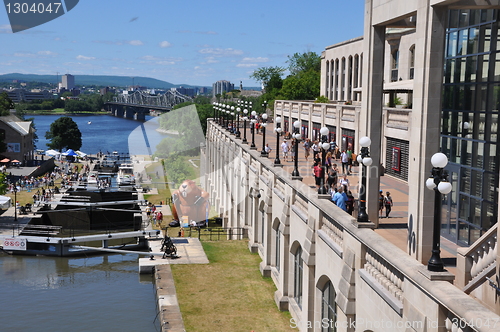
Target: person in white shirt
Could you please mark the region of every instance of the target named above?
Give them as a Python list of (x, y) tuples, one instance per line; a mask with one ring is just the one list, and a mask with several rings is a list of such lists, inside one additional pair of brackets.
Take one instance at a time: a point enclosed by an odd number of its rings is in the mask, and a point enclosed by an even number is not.
[(283, 158), (286, 163), (288, 156), (289, 148), (288, 144), (286, 140), (284, 140), (281, 145), (281, 147), (283, 154)]

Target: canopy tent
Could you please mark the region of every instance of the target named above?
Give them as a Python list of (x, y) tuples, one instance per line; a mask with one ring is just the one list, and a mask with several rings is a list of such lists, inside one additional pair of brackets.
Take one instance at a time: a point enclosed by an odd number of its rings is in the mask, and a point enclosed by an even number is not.
[(76, 154), (80, 157), (82, 158), (86, 156), (87, 156), (87, 154), (83, 152), (78, 150), (77, 152), (76, 150)]
[(8, 209), (11, 205), (11, 198), (6, 196), (0, 196), (0, 209)]
[(21, 163), (17, 160), (15, 159), (11, 161), (13, 162), (11, 163)]
[(10, 160), (7, 158), (3, 158), (5, 159), (0, 160), (0, 163), (8, 163)]
[(50, 156), (59, 156), (61, 153), (59, 151), (53, 150), (47, 150), (46, 152), (45, 150), (45, 155)]
[(67, 156), (78, 156), (78, 154), (72, 149), (68, 149), (66, 152), (62, 153), (62, 155)]

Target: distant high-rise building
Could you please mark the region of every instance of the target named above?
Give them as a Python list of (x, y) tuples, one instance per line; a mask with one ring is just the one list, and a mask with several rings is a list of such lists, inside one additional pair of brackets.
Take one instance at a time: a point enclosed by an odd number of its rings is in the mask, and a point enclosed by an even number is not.
[(75, 80), (73, 75), (69, 74), (66, 74), (62, 76), (62, 82), (61, 87), (67, 89), (65, 90), (70, 90), (74, 89), (75, 85)]
[(221, 94), (224, 92), (228, 92), (234, 90), (234, 84), (224, 80), (222, 80), (215, 82), (213, 85), (213, 90), (212, 92), (214, 98), (217, 94)]

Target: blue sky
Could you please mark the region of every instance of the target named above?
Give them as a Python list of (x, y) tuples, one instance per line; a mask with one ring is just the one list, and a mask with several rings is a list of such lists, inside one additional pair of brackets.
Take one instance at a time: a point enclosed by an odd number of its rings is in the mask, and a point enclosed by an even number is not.
[(80, 0), (76, 7), (64, 15), (37, 27), (12, 34), (5, 8), (0, 9), (0, 74), (16, 72), (30, 74), (73, 74), (135, 76), (151, 77), (177, 84), (208, 86), (218, 80), (228, 80), (238, 86), (241, 80), (244, 86), (258, 86), (257, 82), (248, 77), (258, 67), (286, 66), (287, 56), (299, 52), (313, 51), (320, 54), (327, 46), (363, 35), (363, 23), (364, 1), (318, 0), (302, 1), (292, 0), (214, 1), (122, 0)]

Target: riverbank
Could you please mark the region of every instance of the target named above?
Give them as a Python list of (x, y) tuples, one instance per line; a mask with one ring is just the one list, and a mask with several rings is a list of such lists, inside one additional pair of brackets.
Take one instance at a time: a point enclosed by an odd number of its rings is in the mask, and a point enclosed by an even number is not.
[(45, 115), (69, 115), (67, 116), (74, 115), (106, 115), (110, 114), (110, 113), (106, 111), (94, 112), (89, 111), (79, 112), (67, 112), (63, 110), (65, 109), (53, 109), (55, 110), (50, 110), (30, 111), (26, 111), (25, 114), (26, 116)]

